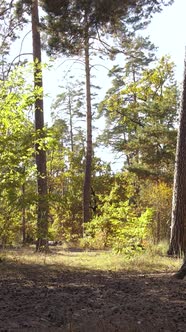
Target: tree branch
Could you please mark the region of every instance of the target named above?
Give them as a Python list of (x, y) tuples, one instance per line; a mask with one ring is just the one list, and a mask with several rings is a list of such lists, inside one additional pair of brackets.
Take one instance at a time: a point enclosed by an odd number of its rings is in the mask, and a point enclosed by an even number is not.
[(11, 0), (11, 1), (8, 8), (3, 9), (0, 13), (0, 17), (5, 15), (5, 13), (13, 7), (13, 1), (15, 0)]

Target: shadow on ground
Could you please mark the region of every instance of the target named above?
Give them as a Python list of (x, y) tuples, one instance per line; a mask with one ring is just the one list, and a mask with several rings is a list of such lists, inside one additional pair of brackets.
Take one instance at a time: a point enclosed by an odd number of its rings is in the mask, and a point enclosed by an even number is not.
[(174, 279), (171, 275), (159, 274), (147, 275), (106, 272), (98, 271), (84, 271), (80, 269), (72, 269), (68, 270), (66, 266), (57, 267), (53, 265), (49, 266), (16, 263), (11, 261), (7, 262), (2, 261), (0, 264), (0, 331), (44, 331), (81, 332), (144, 331), (186, 331), (186, 282)]

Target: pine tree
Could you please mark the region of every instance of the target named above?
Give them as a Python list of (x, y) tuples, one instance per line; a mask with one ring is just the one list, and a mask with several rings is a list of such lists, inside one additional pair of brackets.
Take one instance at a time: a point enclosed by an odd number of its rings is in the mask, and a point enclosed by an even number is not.
[[(123, 24), (133, 24), (140, 27), (145, 25), (142, 19), (146, 20), (156, 11), (160, 11), (164, 1), (159, 2), (152, 0), (147, 1), (144, 6), (140, 0), (124, 2), (120, 0), (105, 0), (101, 1), (97, 0), (68, 1), (60, 2), (57, 0), (52, 2), (48, 0), (43, 0), (42, 3), (43, 8), (48, 14), (43, 23), (47, 32), (46, 37), (48, 43), (46, 47), (50, 53), (72, 55), (80, 55), (84, 54), (86, 81), (86, 94), (87, 116), (87, 138), (86, 161), (84, 185), (83, 208), (84, 222), (89, 221), (91, 216), (90, 211), (91, 184), (92, 162), (93, 149), (92, 144), (92, 115), (91, 94), (90, 71), (90, 50), (95, 39), (100, 39), (100, 33), (112, 33), (117, 31), (119, 26), (123, 26)], [(172, 1), (166, 1), (167, 4)]]
[[(48, 232), (48, 200), (47, 195), (48, 191), (47, 186), (47, 179), (46, 158), (46, 154), (45, 147), (41, 147), (40, 141), (44, 139), (45, 135), (44, 130), (44, 117), (43, 96), (41, 91), (41, 95), (35, 102), (35, 128), (38, 141), (35, 146), (36, 159), (37, 173), (37, 188), (38, 192), (37, 225), (37, 239), (36, 250), (42, 250), (43, 246), (47, 250)], [(38, 29), (39, 25), (38, 0), (34, 0), (31, 7), (32, 29), (33, 52), (34, 68), (34, 83), (35, 89), (40, 89), (42, 92), (43, 86), (42, 78), (41, 57), (41, 45), (40, 34)]]
[(181, 113), (180, 111), (179, 126), (177, 140), (176, 158), (174, 180), (173, 200), (172, 209), (171, 235), (170, 244), (168, 254), (173, 255), (179, 256), (184, 255), (184, 262), (182, 266), (178, 272), (175, 276), (180, 279), (184, 278), (186, 274), (186, 234), (185, 229), (186, 225), (185, 221), (186, 209), (186, 195), (185, 197), (186, 189), (186, 141), (185, 137), (186, 125), (186, 59), (185, 62), (185, 66), (182, 97)]
[(69, 82), (67, 82), (65, 86), (60, 86), (61, 92), (57, 96), (55, 101), (52, 106), (52, 117), (54, 120), (59, 119), (64, 119), (68, 125), (69, 131), (68, 137), (69, 137), (70, 146), (72, 153), (74, 150), (74, 136), (80, 129), (82, 121), (84, 123), (86, 119), (85, 114), (85, 107), (84, 103), (85, 95), (84, 82), (77, 80), (74, 83), (74, 77), (71, 77)]
[(48, 227), (48, 209), (47, 186), (46, 154), (44, 141), (45, 137), (44, 120), (43, 92), (42, 72), (41, 51), (41, 41), (40, 32), (39, 28), (40, 24), (38, 4), (38, 0), (16, 0), (15, 3), (15, 11), (17, 16), (17, 20), (23, 25), (29, 22), (29, 17), (31, 18), (32, 32), (33, 55), (34, 67), (34, 87), (40, 91), (40, 96), (36, 99), (35, 104), (35, 128), (36, 136), (37, 140), (35, 146), (35, 153), (37, 172), (37, 191), (38, 195), (37, 218), (37, 239), (36, 250), (47, 249)]
[[(173, 168), (174, 154), (176, 134), (175, 125), (177, 118), (177, 89), (174, 77), (174, 65), (169, 58), (163, 57), (155, 68), (148, 69), (148, 59), (147, 57), (146, 69), (144, 65), (139, 67), (140, 70), (134, 70), (134, 63), (129, 71), (130, 61), (123, 70), (123, 77), (121, 68), (114, 68), (114, 72), (117, 76), (113, 82), (113, 87), (108, 92), (105, 99), (100, 106), (101, 112), (106, 116), (107, 126), (103, 138), (108, 145), (110, 141), (115, 152), (125, 152), (126, 160), (125, 167), (143, 177), (149, 176), (155, 179), (163, 178), (167, 181), (170, 181)], [(135, 50), (131, 55), (132, 60), (136, 58), (136, 69), (138, 66), (139, 58), (135, 56)]]

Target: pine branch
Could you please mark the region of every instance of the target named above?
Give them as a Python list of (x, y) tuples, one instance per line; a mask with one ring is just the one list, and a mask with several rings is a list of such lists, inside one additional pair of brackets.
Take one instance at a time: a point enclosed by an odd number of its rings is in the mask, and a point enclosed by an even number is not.
[(0, 17), (5, 15), (6, 13), (7, 12), (11, 9), (13, 8), (13, 4), (14, 0), (11, 0), (10, 5), (9, 3), (9, 7), (3, 9), (0, 13)]

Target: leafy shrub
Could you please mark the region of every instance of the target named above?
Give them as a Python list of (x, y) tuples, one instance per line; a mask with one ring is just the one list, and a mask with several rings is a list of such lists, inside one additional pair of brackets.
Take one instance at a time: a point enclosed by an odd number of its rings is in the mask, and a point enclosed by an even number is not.
[(129, 216), (128, 220), (125, 225), (119, 226), (121, 227), (117, 229), (116, 235), (112, 244), (112, 248), (113, 248), (115, 252), (125, 252), (126, 254), (130, 254), (134, 252), (134, 251), (138, 251), (139, 252), (145, 249), (148, 244), (148, 238), (149, 232), (148, 227), (151, 222), (152, 222), (153, 216), (153, 210), (151, 209), (145, 209), (147, 210), (143, 213), (142, 213), (140, 217), (133, 216), (131, 219)]
[(145, 246), (145, 241), (148, 237), (148, 225), (152, 222), (153, 214), (153, 209), (148, 209), (140, 216), (136, 216), (134, 208), (130, 206), (128, 202), (111, 203), (111, 205), (108, 201), (104, 203), (103, 212), (102, 216), (97, 216), (90, 222), (85, 224), (85, 237), (83, 241), (84, 247), (104, 249), (102, 248), (112, 248), (116, 253), (120, 252), (131, 253), (134, 251), (141, 251)]
[(140, 198), (140, 203), (143, 208), (147, 207), (149, 208), (153, 208), (154, 214), (154, 220), (152, 224), (151, 222), (150, 229), (150, 233), (154, 244), (158, 244), (160, 242), (164, 240), (169, 240), (170, 234), (171, 213), (172, 197), (172, 187), (164, 182), (158, 182), (154, 183), (150, 181), (146, 181), (142, 187), (141, 185)]

